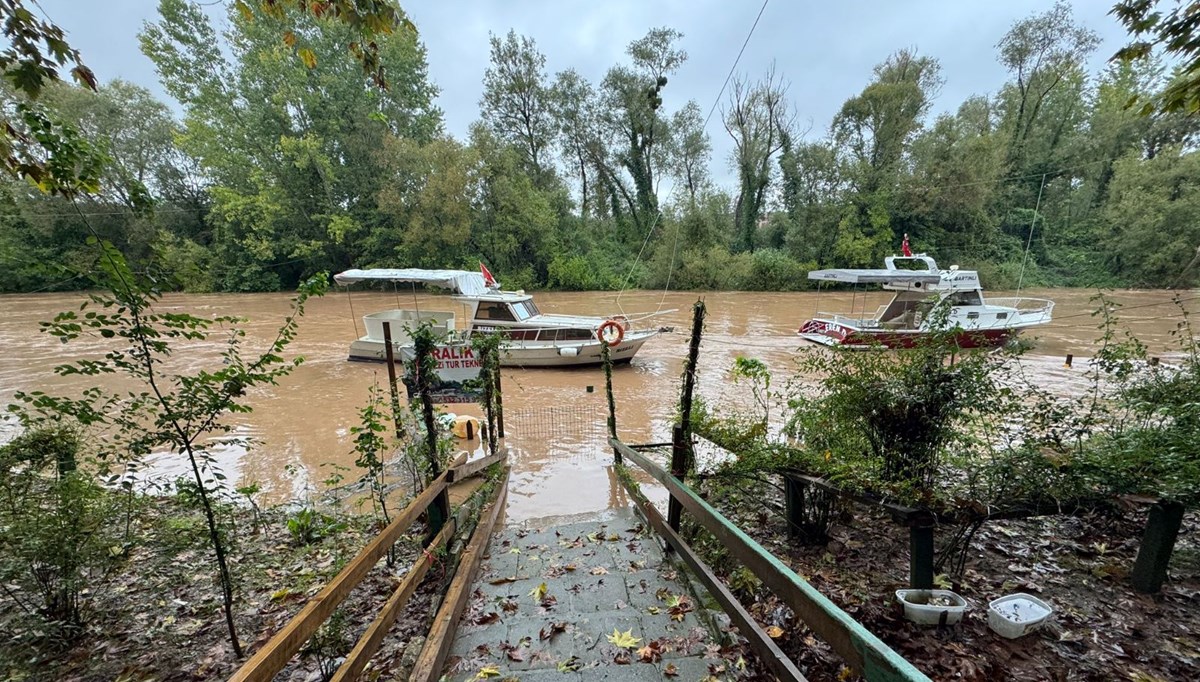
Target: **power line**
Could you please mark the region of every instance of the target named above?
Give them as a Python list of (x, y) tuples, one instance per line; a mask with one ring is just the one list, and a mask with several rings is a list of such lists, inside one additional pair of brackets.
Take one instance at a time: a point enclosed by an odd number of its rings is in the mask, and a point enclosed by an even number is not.
[(715, 110), (719, 104), (721, 98), (732, 77), (741, 58), (767, 6), (769, 0), (764, 0), (756, 18), (740, 49), (722, 86), (705, 120), (703, 128), (706, 128)]

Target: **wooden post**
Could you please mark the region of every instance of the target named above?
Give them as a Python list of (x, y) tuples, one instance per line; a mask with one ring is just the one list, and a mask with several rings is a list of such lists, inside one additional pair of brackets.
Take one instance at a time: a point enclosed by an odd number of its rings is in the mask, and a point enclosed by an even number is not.
[[(605, 375), (606, 398), (608, 411), (607, 422), (608, 434), (610, 438), (616, 439), (616, 421), (615, 402), (612, 381), (612, 365), (609, 345), (604, 339), (600, 337), (602, 363)], [(620, 452), (614, 448), (613, 454), (615, 464), (622, 464), (622, 459)]]
[[(670, 474), (681, 482), (685, 480), (688, 463), (688, 445), (685, 441), (686, 436), (683, 426), (676, 425), (673, 429), (672, 440), (672, 449)], [(680, 528), (682, 507), (680, 502), (674, 496), (670, 496), (668, 502), (668, 524), (672, 530), (678, 532)]]
[(1157, 593), (1165, 580), (1169, 563), (1182, 522), (1185, 509), (1180, 502), (1160, 501), (1151, 507), (1131, 577), (1131, 581), (1135, 590), (1142, 593)]
[[(414, 347), (413, 374), (422, 405), (423, 419), (426, 430), (427, 463), (430, 480), (441, 474), (441, 465), (438, 459), (439, 443), (438, 432), (430, 389), (431, 378), (425, 370), (436, 366), (433, 356), (435, 341), (432, 329), (424, 324), (414, 335)], [(449, 516), (449, 503), (447, 493), (443, 490), (428, 508), (426, 545), (435, 537)]]
[(697, 364), (706, 309), (703, 300), (698, 300), (693, 307), (693, 321), (687, 362), (685, 366), (684, 379), (681, 397), (681, 425), (688, 439), (689, 450), (690, 454), (691, 418), (696, 368)]
[[(705, 314), (705, 304), (700, 299), (693, 305), (693, 320), (688, 357), (685, 365), (680, 404), (680, 424), (673, 429), (672, 441), (671, 474), (683, 484), (694, 463), (691, 424), (691, 417), (696, 370)], [(668, 525), (677, 532), (680, 527), (682, 506), (672, 495), (668, 503)]]
[(786, 517), (788, 521), (788, 539), (796, 539), (801, 535), (800, 530), (803, 523), (803, 517), (805, 486), (804, 482), (787, 475), (783, 476), (785, 492)]
[(913, 520), (910, 530), (910, 587), (914, 589), (932, 589), (934, 585), (934, 531), (936, 523), (932, 517), (922, 517)]
[(388, 371), (391, 405), (396, 438), (402, 438), (402, 430), (400, 412), (400, 407), (391, 330), (391, 325), (390, 321), (384, 321), (383, 326), (385, 345), (386, 362)]
[(501, 369), (499, 361), (499, 350), (497, 350), (495, 361), (495, 386), (496, 414), (498, 434), (500, 438), (505, 438), (504, 411), (502, 397), (502, 390)]

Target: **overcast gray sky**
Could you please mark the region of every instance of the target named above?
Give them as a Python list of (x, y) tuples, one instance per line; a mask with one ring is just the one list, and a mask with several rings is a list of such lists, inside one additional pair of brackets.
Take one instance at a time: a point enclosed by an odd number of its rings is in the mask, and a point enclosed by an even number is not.
[[(447, 131), (461, 139), (477, 116), (481, 82), (488, 60), (488, 33), (505, 34), (510, 28), (533, 38), (546, 57), (549, 74), (572, 67), (596, 82), (610, 66), (625, 59), (624, 47), (652, 27), (669, 26), (684, 33), (682, 45), (690, 57), (663, 92), (664, 106), (669, 111), (694, 98), (707, 114), (762, 4), (757, 0), (734, 1), (692, 0), (611, 0), (584, 2), (565, 0), (510, 0), (504, 1), (410, 0), (400, 3), (416, 23), (427, 49), (431, 76), (440, 89)], [(763, 73), (772, 63), (791, 84), (790, 94), (803, 125), (812, 124), (811, 136), (822, 136), (840, 105), (867, 84), (873, 66), (899, 47), (912, 47), (941, 61), (945, 82), (933, 112), (952, 111), (969, 95), (995, 93), (1007, 76), (996, 60), (995, 44), (1016, 20), (1051, 7), (1053, 0), (828, 0), (824, 1), (770, 0), (737, 70), (752, 77)], [(39, 0), (48, 15), (70, 33), (68, 37), (101, 79), (121, 78), (146, 86), (165, 99), (150, 62), (138, 50), (136, 34), (144, 22), (156, 18), (155, 0)], [(1075, 18), (1101, 35), (1102, 44), (1091, 60), (1094, 74), (1123, 43), (1125, 31), (1107, 13), (1113, 0), (1075, 0)], [(731, 144), (716, 115), (709, 125), (717, 167), (725, 167)], [(219, 5), (210, 10), (223, 17)]]

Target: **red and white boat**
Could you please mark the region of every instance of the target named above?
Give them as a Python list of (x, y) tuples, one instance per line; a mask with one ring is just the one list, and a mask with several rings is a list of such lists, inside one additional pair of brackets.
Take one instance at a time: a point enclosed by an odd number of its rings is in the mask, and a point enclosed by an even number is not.
[(869, 315), (863, 310), (856, 315), (852, 301), (850, 314), (818, 313), (802, 325), (798, 332), (805, 340), (831, 346), (862, 348), (909, 348), (936, 331), (934, 325), (942, 322), (930, 318), (937, 306), (946, 305), (945, 330), (954, 331), (958, 346), (963, 348), (998, 347), (1005, 344), (1023, 329), (1050, 322), (1054, 302), (1046, 299), (1030, 298), (984, 298), (977, 271), (961, 270), (955, 265), (946, 270), (939, 269), (934, 259), (926, 254), (885, 257), (885, 269), (831, 269), (810, 271), (807, 278), (821, 282), (834, 282), (854, 285), (857, 300), (857, 284), (881, 284), (883, 289), (896, 292), (890, 302)]

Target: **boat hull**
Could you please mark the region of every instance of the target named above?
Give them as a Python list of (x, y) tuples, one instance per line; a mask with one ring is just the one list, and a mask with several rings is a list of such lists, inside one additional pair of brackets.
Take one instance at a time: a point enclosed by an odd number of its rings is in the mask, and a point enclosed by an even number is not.
[[(602, 364), (601, 347), (598, 341), (564, 344), (513, 344), (500, 350), (500, 365), (506, 367), (577, 367)], [(386, 362), (386, 349), (383, 341), (363, 338), (352, 343), (348, 359), (352, 361)], [(651, 338), (653, 334), (625, 339), (618, 345), (609, 349), (612, 363), (625, 363), (631, 361), (643, 344)], [(404, 346), (394, 344), (394, 352), (397, 359), (405, 357)]]
[[(804, 340), (829, 346), (862, 349), (878, 348), (895, 349), (912, 348), (931, 336), (930, 332), (922, 330), (889, 330), (885, 329), (865, 330), (819, 320), (809, 320), (801, 327), (799, 334)], [(961, 348), (996, 348), (1005, 345), (1022, 330), (1018, 326), (997, 328), (960, 330), (954, 334), (955, 344)]]

